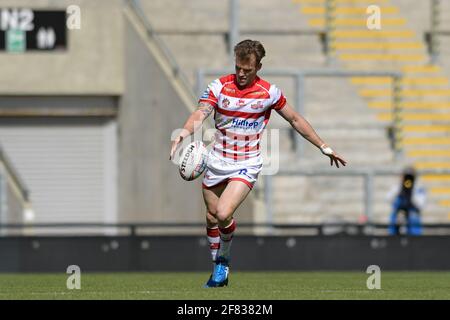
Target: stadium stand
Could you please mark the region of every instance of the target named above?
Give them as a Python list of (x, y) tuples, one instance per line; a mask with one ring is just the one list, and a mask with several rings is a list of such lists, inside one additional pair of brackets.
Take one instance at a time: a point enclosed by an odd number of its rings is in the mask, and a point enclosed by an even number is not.
[[(412, 5), (411, 1), (379, 1), (370, 2), (381, 6), (382, 28), (378, 31), (368, 31), (365, 25), (359, 26), (349, 25), (365, 8), (364, 1), (336, 1), (334, 43), (336, 58), (348, 69), (377, 70), (382, 62), (383, 67), (402, 71), (404, 75), (401, 84), (401, 106), (402, 110), (400, 118), (401, 132), (401, 144), (404, 150), (406, 160), (412, 162), (417, 169), (438, 168), (449, 168), (449, 154), (444, 148), (448, 145), (449, 93), (448, 79), (440, 66), (431, 62), (421, 38), (430, 29), (430, 2), (417, 2)], [(382, 78), (356, 78), (351, 78), (351, 83), (356, 87), (360, 96), (366, 101), (369, 108), (377, 111), (377, 119), (386, 123), (392, 121), (392, 79)], [(424, 215), (425, 221), (446, 221), (448, 213), (442, 197), (449, 194), (450, 190), (446, 185), (449, 175), (425, 175), (423, 179), (429, 189), (430, 197), (430, 204)], [(300, 1), (302, 14), (306, 16), (311, 26), (319, 25), (318, 15), (323, 9), (323, 1), (306, 1)], [(445, 9), (439, 12), (445, 17)]]

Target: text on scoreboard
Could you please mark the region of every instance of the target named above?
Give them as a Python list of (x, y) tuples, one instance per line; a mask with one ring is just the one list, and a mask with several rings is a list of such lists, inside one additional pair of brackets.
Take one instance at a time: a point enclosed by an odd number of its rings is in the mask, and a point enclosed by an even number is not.
[(36, 50), (52, 51), (57, 50), (67, 50), (67, 44), (66, 11), (46, 10), (35, 10), (24, 8), (0, 8), (0, 51), (15, 52), (22, 52)]

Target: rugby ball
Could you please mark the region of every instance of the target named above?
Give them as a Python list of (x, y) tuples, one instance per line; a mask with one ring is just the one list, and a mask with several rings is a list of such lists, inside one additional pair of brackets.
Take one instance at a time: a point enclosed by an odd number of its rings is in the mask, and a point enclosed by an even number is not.
[(206, 169), (208, 157), (208, 151), (206, 147), (202, 141), (194, 141), (185, 147), (182, 153), (180, 160), (179, 167), (179, 171), (181, 176), (184, 180), (189, 181), (193, 180), (199, 177), (203, 172)]

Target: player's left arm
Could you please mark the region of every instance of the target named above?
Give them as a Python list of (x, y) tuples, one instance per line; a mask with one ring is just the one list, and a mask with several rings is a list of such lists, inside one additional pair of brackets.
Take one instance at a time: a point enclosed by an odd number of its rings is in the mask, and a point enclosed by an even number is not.
[(286, 105), (277, 111), (285, 120), (289, 122), (294, 129), (307, 140), (321, 150), (322, 153), (330, 158), (330, 164), (332, 167), (334, 162), (339, 169), (339, 163), (345, 166), (347, 162), (340, 156), (333, 151), (318, 135), (306, 119), (299, 114), (286, 102)]

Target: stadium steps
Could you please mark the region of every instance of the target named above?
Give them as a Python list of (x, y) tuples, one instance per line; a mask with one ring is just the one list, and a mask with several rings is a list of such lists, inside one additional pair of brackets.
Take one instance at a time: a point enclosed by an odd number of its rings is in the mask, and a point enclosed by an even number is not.
[[(274, 178), (274, 195), (278, 200), (275, 209), (277, 213), (277, 217), (284, 219), (290, 216), (297, 222), (320, 222), (324, 215), (339, 216), (343, 219), (347, 219), (354, 222), (364, 214), (364, 187), (362, 178), (350, 178), (318, 177), (313, 180), (302, 177), (283, 177)], [(374, 203), (373, 212), (373, 217), (377, 222), (385, 221), (391, 209), (390, 204), (386, 198), (389, 190), (398, 183), (398, 177), (381, 177), (374, 180), (374, 188), (375, 192), (373, 198)], [(447, 218), (447, 210), (441, 206), (437, 204), (441, 198), (438, 193), (434, 194), (431, 188), (427, 210), (431, 213), (423, 216), (429, 219), (434, 219)], [(352, 192), (338, 192), (326, 188), (328, 184), (333, 184), (337, 189), (346, 190), (351, 190)], [(442, 186), (434, 188), (437, 190), (448, 191), (448, 187)], [(297, 203), (297, 208), (290, 205), (293, 202)]]
[[(336, 151), (344, 156), (350, 155), (351, 162), (352, 166), (372, 166), (374, 163), (378, 165), (390, 165), (394, 158), (392, 151), (386, 141), (384, 129), (378, 129), (368, 130), (363, 134), (359, 135), (359, 129), (351, 130), (353, 129), (322, 129), (317, 126), (316, 130), (321, 137), (331, 145)], [(302, 138), (303, 154), (299, 160), (294, 152), (295, 148), (290, 134), (285, 129), (280, 132), (280, 154), (283, 156), (280, 158), (281, 168), (291, 169), (302, 168), (321, 168), (329, 166), (329, 160), (322, 155), (318, 149)], [(370, 147), (362, 147), (361, 142)], [(368, 150), (372, 156), (367, 156)]]
[[(402, 126), (401, 135), (406, 158), (418, 169), (433, 168), (450, 168), (450, 154), (447, 150), (450, 143), (450, 97), (449, 74), (444, 72), (439, 65), (431, 65), (421, 38), (429, 28), (429, 2), (404, 0), (370, 1), (381, 6), (383, 30), (368, 30), (364, 22), (367, 16), (365, 10), (368, 4), (366, 0), (336, 0), (334, 43), (335, 56), (339, 63), (351, 70), (378, 70), (381, 62), (386, 69), (403, 72), (400, 94), (402, 99), (401, 106), (403, 110), (400, 114)], [(382, 122), (388, 124), (392, 121), (392, 82), (389, 78), (373, 77), (362, 78), (355, 77), (349, 80), (357, 89), (359, 94), (367, 103), (369, 110), (377, 110), (377, 119)], [(324, 0), (294, 0), (293, 2), (301, 4), (300, 12), (307, 16), (310, 27), (323, 27)], [(428, 179), (424, 179), (430, 192), (430, 201), (434, 202), (432, 206), (434, 212), (448, 211), (445, 200), (436, 199), (435, 195), (450, 197), (446, 187), (433, 187)], [(441, 26), (450, 26), (450, 4), (443, 1), (441, 15), (443, 19)], [(444, 67), (448, 68), (448, 59), (441, 55)], [(447, 176), (442, 176), (441, 182), (447, 182)], [(448, 53), (449, 46), (444, 46), (443, 51)], [(384, 18), (391, 19), (384, 25)], [(436, 176), (433, 183), (439, 180), (440, 176)], [(443, 221), (448, 221), (448, 214)]]

